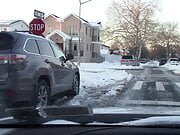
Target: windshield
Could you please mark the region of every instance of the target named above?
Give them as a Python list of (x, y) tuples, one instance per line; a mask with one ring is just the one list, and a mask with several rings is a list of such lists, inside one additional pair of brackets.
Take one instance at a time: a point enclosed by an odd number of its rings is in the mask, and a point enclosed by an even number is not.
[[(43, 119), (49, 118), (58, 119), (62, 119), (62, 115), (66, 115), (66, 110), (73, 108), (68, 116), (83, 112), (83, 108), (79, 112), (72, 107), (91, 107), (94, 116), (106, 113), (110, 115), (120, 114), (128, 120), (134, 120), (147, 117), (165, 115), (180, 115), (180, 30), (180, 0), (45, 0), (29, 0), (25, 2), (22, 0), (1, 0), (0, 17), (0, 122), (6, 123), (6, 118), (12, 120), (7, 123), (13, 123), (13, 120), (34, 120), (33, 123), (36, 115), (32, 115), (32, 110), (42, 110), (37, 115)], [(111, 117), (107, 117), (103, 120), (112, 121)], [(142, 115), (130, 116), (124, 114), (140, 114)], [(64, 107), (62, 112), (57, 109)], [(81, 120), (85, 118), (81, 113)], [(69, 120), (76, 119), (69, 116)], [(51, 110), (53, 106), (58, 108)], [(14, 114), (13, 110), (18, 112)], [(107, 115), (100, 115), (104, 117)]]

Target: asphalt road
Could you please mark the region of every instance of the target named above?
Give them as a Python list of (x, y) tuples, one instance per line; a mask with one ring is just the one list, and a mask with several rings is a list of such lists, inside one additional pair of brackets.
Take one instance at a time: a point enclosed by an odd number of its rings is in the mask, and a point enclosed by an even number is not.
[[(112, 98), (111, 101), (108, 97), (108, 99), (106, 99), (112, 103), (110, 106), (115, 107), (145, 105), (149, 107), (150, 106), (167, 106), (174, 107), (172, 106), (180, 107), (180, 76), (175, 75), (171, 72), (165, 69), (166, 68), (156, 67), (146, 67), (142, 70), (128, 70), (126, 71), (132, 74), (133, 74), (135, 79), (134, 79), (130, 82), (129, 83), (122, 94), (121, 94), (115, 98), (119, 98), (113, 101), (117, 101), (115, 102), (111, 102)], [(0, 109), (0, 118), (7, 117), (9, 117), (7, 113)], [(70, 101), (68, 100), (60, 104), (57, 101), (57, 105), (61, 106), (62, 105), (67, 104), (65, 103)], [(104, 89), (108, 90), (108, 87)], [(104, 106), (104, 107), (108, 107), (109, 106)]]
[(171, 105), (180, 106), (180, 76), (177, 76), (172, 73), (164, 68), (158, 67), (145, 67), (145, 69), (143, 70), (127, 70), (127, 72), (131, 73), (135, 76), (135, 80), (130, 84), (128, 88), (120, 99), (120, 100), (117, 104), (117, 106), (123, 104), (121, 103), (127, 104), (131, 104), (150, 105)]

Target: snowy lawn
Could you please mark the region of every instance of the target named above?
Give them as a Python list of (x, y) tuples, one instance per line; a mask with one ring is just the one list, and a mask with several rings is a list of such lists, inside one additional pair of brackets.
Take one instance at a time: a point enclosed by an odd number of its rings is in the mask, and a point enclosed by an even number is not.
[(164, 67), (178, 75), (180, 75), (180, 65), (172, 65), (168, 63), (167, 63), (161, 67)]
[(152, 60), (150, 61), (145, 64), (141, 64), (141, 66), (156, 67), (159, 67), (159, 62), (158, 61), (154, 61)]
[(112, 63), (108, 62), (105, 62), (101, 63), (81, 63), (80, 68), (81, 69), (83, 70), (85, 68), (86, 70), (90, 69), (88, 70), (103, 70), (101, 69), (108, 70), (106, 69), (110, 70), (108, 69), (121, 70), (136, 69), (143, 69), (143, 65), (137, 66), (131, 66), (121, 65), (120, 62), (116, 62)]
[[(83, 63), (79, 66), (81, 79), (80, 82), (81, 82), (80, 89), (80, 93), (72, 100), (70, 104), (73, 105), (88, 105), (93, 107), (104, 106), (112, 106), (112, 104), (115, 104), (116, 100), (122, 89), (127, 82), (131, 80), (132, 76), (132, 75), (128, 73), (124, 70), (120, 70), (120, 68), (124, 66), (121, 65), (116, 63), (109, 63), (105, 62), (107, 63), (99, 63), (101, 64), (95, 63)], [(133, 68), (135, 67), (130, 67)]]
[(124, 69), (139, 69), (144, 68), (141, 66), (137, 67), (133, 66), (129, 66), (121, 65), (118, 63), (113, 63), (105, 62), (103, 63), (81, 63), (79, 69), (80, 69), (81, 79), (81, 87), (97, 87), (108, 86), (106, 85), (117, 83), (115, 82), (120, 81), (125, 79), (129, 80), (132, 76), (133, 75), (129, 75)]

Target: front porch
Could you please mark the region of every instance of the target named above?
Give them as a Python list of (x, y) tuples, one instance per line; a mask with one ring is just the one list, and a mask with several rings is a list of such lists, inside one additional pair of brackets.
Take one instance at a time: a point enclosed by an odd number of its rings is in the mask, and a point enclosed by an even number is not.
[(59, 46), (63, 51), (66, 55), (67, 54), (67, 50), (70, 50), (71, 48), (71, 37), (63, 32), (58, 30), (56, 30), (54, 31), (48, 35), (46, 37), (51, 40), (55, 42), (55, 43), (59, 45)]

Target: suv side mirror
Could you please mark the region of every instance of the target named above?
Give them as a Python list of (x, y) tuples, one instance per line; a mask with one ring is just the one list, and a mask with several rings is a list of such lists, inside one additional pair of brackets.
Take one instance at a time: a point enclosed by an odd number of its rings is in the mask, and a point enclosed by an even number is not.
[(63, 56), (61, 56), (60, 58), (59, 56), (60, 61), (65, 62), (66, 60), (67, 59)]
[(71, 60), (75, 58), (74, 57), (72, 54), (68, 54), (67, 56), (67, 60)]

